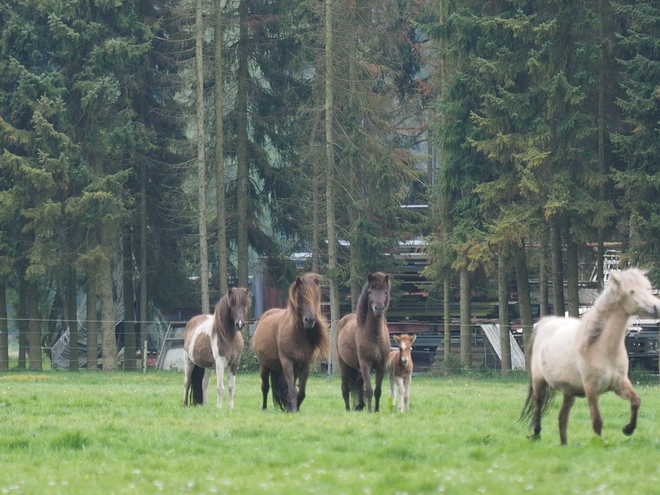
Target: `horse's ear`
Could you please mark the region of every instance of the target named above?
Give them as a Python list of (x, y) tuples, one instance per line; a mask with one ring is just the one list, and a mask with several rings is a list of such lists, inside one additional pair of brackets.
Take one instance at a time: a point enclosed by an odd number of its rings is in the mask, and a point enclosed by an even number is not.
[(302, 278), (299, 276), (297, 277), (295, 282), (296, 286), (299, 286), (302, 282)]
[(412, 346), (412, 343), (416, 340), (417, 336), (418, 335), (414, 334), (411, 337), (410, 343), (411, 343)]
[(373, 279), (373, 274), (371, 273), (369, 273), (367, 278), (369, 283), (371, 283)]
[(385, 281), (388, 285), (389, 284), (390, 278), (389, 279), (389, 274), (385, 274)]
[(609, 280), (610, 282), (614, 282), (616, 285), (620, 285), (620, 276), (619, 272), (615, 271), (612, 271), (610, 274)]
[(318, 287), (319, 285), (320, 287), (320, 281), (321, 283), (320, 277), (316, 275), (315, 277), (314, 275), (314, 281)]
[(401, 337), (397, 335), (393, 335), (393, 337), (397, 343), (401, 343), (400, 342)]

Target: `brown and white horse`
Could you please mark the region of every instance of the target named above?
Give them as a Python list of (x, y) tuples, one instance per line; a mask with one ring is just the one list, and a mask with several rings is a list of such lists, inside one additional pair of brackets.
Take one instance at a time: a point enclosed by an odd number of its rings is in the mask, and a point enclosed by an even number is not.
[(398, 412), (409, 411), (409, 390), (411, 382), (413, 369), (412, 352), (412, 345), (416, 338), (416, 335), (401, 334), (393, 336), (398, 345), (398, 350), (391, 350), (387, 366), (390, 383), (390, 393), (392, 400), (392, 404), (396, 406), (397, 398), (397, 389), (398, 391)]
[(537, 323), (527, 348), (527, 365), (530, 382), (528, 394), (520, 419), (529, 419), (533, 434), (530, 439), (539, 439), (541, 430), (541, 419), (546, 412), (556, 391), (563, 393), (563, 403), (559, 415), (560, 444), (565, 445), (569, 414), (576, 397), (586, 397), (589, 405), (593, 431), (600, 436), (603, 424), (598, 405), (598, 395), (612, 390), (622, 398), (631, 401), (631, 421), (623, 428), (624, 435), (631, 435), (635, 430), (641, 399), (634, 390), (628, 376), (629, 360), (625, 345), (625, 338), (631, 317), (641, 312), (655, 316), (660, 313), (660, 300), (651, 294), (651, 285), (642, 270), (634, 269), (611, 273), (607, 286), (589, 311), (580, 319), (568, 317), (545, 317)]
[[(387, 274), (379, 272), (368, 275), (368, 280), (359, 297), (356, 312), (345, 316), (338, 322), (337, 335), (338, 361), (342, 382), (342, 393), (347, 411), (350, 410), (349, 397), (352, 391), (358, 400), (353, 409), (362, 410), (365, 404), (364, 399), (366, 394), (368, 411), (372, 413), (372, 398), (375, 399), (375, 412), (379, 411), (382, 383), (391, 349), (389, 333), (385, 316), (389, 305), (391, 284)], [(373, 371), (375, 375), (375, 388), (372, 388), (370, 376)]]
[(272, 384), (274, 404), (290, 412), (298, 412), (306, 394), (306, 385), (312, 363), (320, 356), (327, 359), (329, 344), (327, 322), (321, 312), (320, 276), (309, 273), (295, 279), (290, 287), (286, 309), (274, 308), (262, 314), (251, 342), (260, 366), (261, 386), (263, 398), (262, 408), (266, 409), (269, 390)]
[(215, 369), (217, 376), (217, 407), (221, 409), (224, 387), (224, 372), (227, 367), (231, 371), (228, 380), (228, 407), (233, 409), (234, 403), (235, 379), (244, 345), (241, 330), (247, 321), (247, 312), (251, 302), (251, 296), (248, 289), (240, 288), (230, 288), (228, 292), (216, 305), (213, 315), (199, 315), (192, 318), (185, 327), (184, 356), (184, 387), (183, 406), (204, 404), (208, 403), (208, 387), (211, 375)]

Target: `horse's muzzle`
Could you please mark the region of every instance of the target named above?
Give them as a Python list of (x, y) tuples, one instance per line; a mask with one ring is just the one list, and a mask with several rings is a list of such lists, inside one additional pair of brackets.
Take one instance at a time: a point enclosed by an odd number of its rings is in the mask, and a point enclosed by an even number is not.
[(303, 325), (305, 329), (311, 329), (315, 327), (316, 323), (316, 318), (312, 318), (306, 317), (304, 318), (303, 319)]

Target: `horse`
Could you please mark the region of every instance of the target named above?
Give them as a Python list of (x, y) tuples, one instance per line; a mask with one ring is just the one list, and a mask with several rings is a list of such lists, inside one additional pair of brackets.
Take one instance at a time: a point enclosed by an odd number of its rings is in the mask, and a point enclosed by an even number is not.
[[(360, 294), (355, 312), (345, 316), (338, 322), (337, 336), (338, 361), (342, 383), (341, 387), (346, 410), (350, 411), (349, 396), (351, 392), (358, 398), (354, 410), (364, 410), (364, 398), (366, 394), (368, 411), (372, 413), (372, 398), (375, 399), (375, 412), (379, 412), (382, 383), (391, 349), (390, 340), (385, 315), (389, 305), (391, 284), (388, 274), (377, 272), (368, 275), (368, 280)], [(375, 371), (375, 389), (372, 389), (370, 376)]]
[[(308, 273), (296, 278), (289, 288), (287, 305), (285, 309), (275, 308), (266, 311), (260, 319), (253, 336), (252, 345), (259, 362), (263, 400), (262, 409), (267, 409), (267, 399), (270, 386), (272, 386), (274, 404), (287, 412), (298, 412), (306, 394), (306, 385), (312, 363), (320, 356), (327, 358), (329, 346), (328, 325), (321, 311), (321, 301), (320, 278), (317, 274)], [(296, 380), (299, 386), (296, 391)]]
[(208, 400), (208, 385), (214, 369), (217, 375), (217, 407), (221, 409), (224, 389), (224, 374), (226, 367), (231, 371), (228, 380), (228, 407), (233, 409), (234, 403), (235, 380), (244, 344), (241, 331), (246, 322), (246, 315), (251, 302), (251, 294), (247, 288), (232, 288), (217, 302), (213, 315), (199, 315), (192, 318), (185, 327), (184, 353), (184, 387), (183, 406), (206, 404)]
[(397, 388), (399, 401), (398, 412), (409, 411), (409, 390), (412, 377), (413, 367), (413, 363), (411, 353), (412, 349), (412, 345), (416, 338), (416, 335), (411, 335), (404, 334), (393, 336), (398, 345), (398, 349), (390, 351), (387, 367), (389, 373), (390, 387), (390, 395), (392, 399), (392, 404), (396, 406), (397, 396)]
[(529, 438), (535, 440), (540, 438), (541, 420), (548, 408), (556, 391), (563, 393), (563, 404), (559, 413), (559, 429), (561, 445), (567, 444), (567, 426), (570, 411), (577, 397), (586, 397), (589, 406), (593, 431), (600, 436), (603, 424), (598, 405), (598, 396), (608, 391), (614, 391), (619, 397), (631, 401), (631, 421), (622, 428), (625, 435), (632, 435), (636, 427), (638, 412), (641, 402), (628, 377), (629, 360), (624, 341), (631, 317), (640, 313), (658, 316), (660, 309), (660, 299), (651, 294), (651, 285), (644, 272), (635, 268), (611, 272), (608, 284), (589, 310), (580, 319), (569, 317), (544, 317), (536, 325), (527, 348), (527, 370), (530, 381), (528, 395), (519, 421), (528, 420), (533, 433)]

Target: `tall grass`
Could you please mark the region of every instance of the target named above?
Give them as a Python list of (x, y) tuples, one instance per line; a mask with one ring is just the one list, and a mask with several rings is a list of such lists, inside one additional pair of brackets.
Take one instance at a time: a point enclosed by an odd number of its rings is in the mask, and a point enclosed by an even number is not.
[[(288, 415), (271, 407), (261, 412), (260, 380), (256, 374), (238, 375), (235, 408), (218, 410), (214, 405), (182, 409), (182, 374), (167, 372), (135, 374), (47, 372), (36, 374), (25, 372), (0, 375), (0, 493), (40, 494), (267, 493), (385, 494), (408, 493), (657, 493), (660, 468), (657, 461), (660, 450), (660, 389), (655, 386), (637, 386), (643, 400), (638, 430), (632, 437), (624, 437), (620, 430), (629, 418), (629, 404), (610, 393), (600, 398), (605, 425), (602, 441), (593, 435), (585, 400), (576, 403), (569, 424), (569, 446), (560, 447), (557, 429), (557, 403), (545, 419), (542, 440), (530, 443), (525, 425), (517, 423), (528, 385), (522, 380), (414, 377), (412, 386), (410, 413), (397, 414), (384, 393), (384, 410), (378, 414), (344, 412), (338, 378), (312, 377), (308, 386), (308, 394), (299, 414)], [(215, 391), (210, 392), (210, 403), (215, 404)]]

